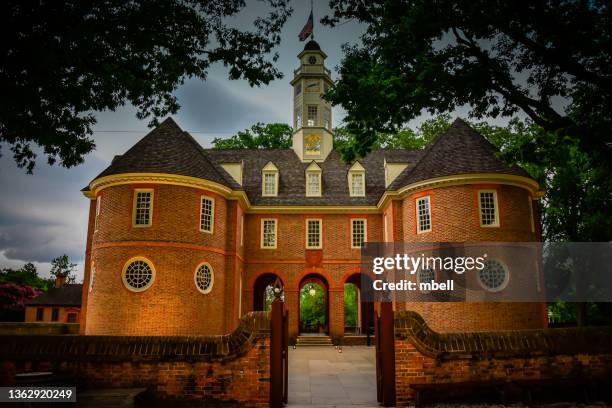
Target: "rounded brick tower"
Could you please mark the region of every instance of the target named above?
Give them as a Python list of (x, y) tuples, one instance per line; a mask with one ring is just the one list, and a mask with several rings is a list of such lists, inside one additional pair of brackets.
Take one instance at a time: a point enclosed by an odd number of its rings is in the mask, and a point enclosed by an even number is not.
[[(395, 241), (431, 243), (467, 243), (490, 242), (526, 243), (540, 241), (535, 202), (539, 193), (537, 183), (518, 167), (509, 167), (496, 157), (496, 149), (463, 121), (457, 119), (448, 131), (440, 136), (425, 149), (415, 167), (399, 175), (389, 187), (402, 192), (402, 198), (395, 208), (397, 225)], [(440, 332), (527, 329), (546, 327), (546, 309), (543, 303), (501, 302), (447, 302), (425, 303), (414, 302), (397, 305), (396, 309), (417, 311), (433, 329)], [(526, 275), (530, 273), (530, 290), (542, 282), (534, 266), (503, 249), (489, 255), (484, 272), (465, 274), (466, 285), (490, 293), (506, 290), (520, 291)], [(428, 270), (426, 279), (446, 280), (439, 271)]]
[(228, 333), (234, 328), (238, 318), (237, 301), (239, 297), (234, 260), (236, 237), (234, 233), (239, 212), (239, 196), (233, 196), (229, 187), (234, 182), (208, 162), (196, 141), (169, 118), (121, 156), (116, 157), (108, 168), (92, 181), (86, 192), (92, 200), (87, 260), (89, 273), (86, 277), (83, 303), (86, 307), (85, 333), (103, 335), (205, 335)]

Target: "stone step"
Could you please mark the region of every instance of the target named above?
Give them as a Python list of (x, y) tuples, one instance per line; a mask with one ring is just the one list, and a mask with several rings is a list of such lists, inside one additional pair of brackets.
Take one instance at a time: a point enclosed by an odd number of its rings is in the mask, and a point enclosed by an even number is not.
[(298, 336), (296, 344), (298, 346), (334, 346), (329, 336)]

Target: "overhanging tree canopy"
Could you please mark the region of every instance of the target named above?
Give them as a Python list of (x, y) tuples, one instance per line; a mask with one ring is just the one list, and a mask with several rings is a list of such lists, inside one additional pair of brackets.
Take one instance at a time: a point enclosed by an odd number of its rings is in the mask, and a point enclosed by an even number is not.
[(112, 110), (129, 102), (138, 109), (137, 118), (160, 117), (178, 111), (177, 101), (172, 92), (188, 77), (205, 79), (210, 65), (218, 62), (228, 67), (230, 79), (244, 78), (252, 85), (266, 84), (282, 75), (273, 65), (278, 55), (270, 53), (280, 41), (280, 30), (291, 11), (287, 0), (266, 0), (270, 9), (268, 15), (254, 19), (252, 29), (243, 24), (239, 29), (230, 23), (246, 6), (244, 0), (153, 0), (144, 2), (115, 0), (85, 1), (29, 1), (7, 0), (0, 4), (1, 49), (0, 86), (2, 93), (0, 104), (0, 141), (9, 144), (18, 165), (32, 171), (36, 157), (32, 145), (41, 146), (50, 163), (58, 161), (66, 168), (81, 163), (84, 155), (94, 148), (91, 127), (95, 122), (93, 111)]
[(376, 132), (387, 132), (401, 126), (423, 112), (444, 113), (463, 105), (471, 105), (474, 117), (512, 116), (521, 111), (546, 131), (564, 133), (579, 137), (581, 148), (593, 154), (603, 153), (609, 158), (610, 131), (612, 123), (612, 11), (608, 1), (576, 1), (521, 2), (476, 0), (470, 2), (413, 0), (409, 1), (391, 0), (331, 0), (332, 15), (323, 20), (332, 26), (352, 18), (367, 26), (361, 45), (346, 46), (344, 58), (340, 66), (340, 79), (327, 97), (334, 103), (342, 105), (347, 113), (347, 129), (358, 138), (358, 153), (363, 155), (376, 143)]

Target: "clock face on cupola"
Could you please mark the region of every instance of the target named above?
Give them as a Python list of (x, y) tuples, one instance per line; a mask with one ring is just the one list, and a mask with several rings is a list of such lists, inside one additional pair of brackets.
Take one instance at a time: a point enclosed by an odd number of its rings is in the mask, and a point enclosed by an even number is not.
[(326, 55), (315, 41), (310, 41), (305, 45), (304, 49), (298, 56), (300, 67), (294, 71), (294, 77), (290, 84), (294, 87), (294, 131), (292, 148), (303, 162), (313, 161), (323, 162), (331, 151), (333, 147), (331, 104), (322, 97), (323, 92), (327, 91), (332, 83), (329, 70), (324, 66)]

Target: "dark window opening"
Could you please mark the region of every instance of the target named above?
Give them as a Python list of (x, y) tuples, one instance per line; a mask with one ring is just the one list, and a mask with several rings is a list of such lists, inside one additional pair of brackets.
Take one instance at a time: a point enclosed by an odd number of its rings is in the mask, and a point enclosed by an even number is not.
[(58, 321), (59, 319), (59, 308), (53, 308), (52, 311), (52, 315), (51, 320), (54, 321)]
[(43, 321), (44, 317), (44, 308), (37, 308), (36, 313), (36, 321)]

